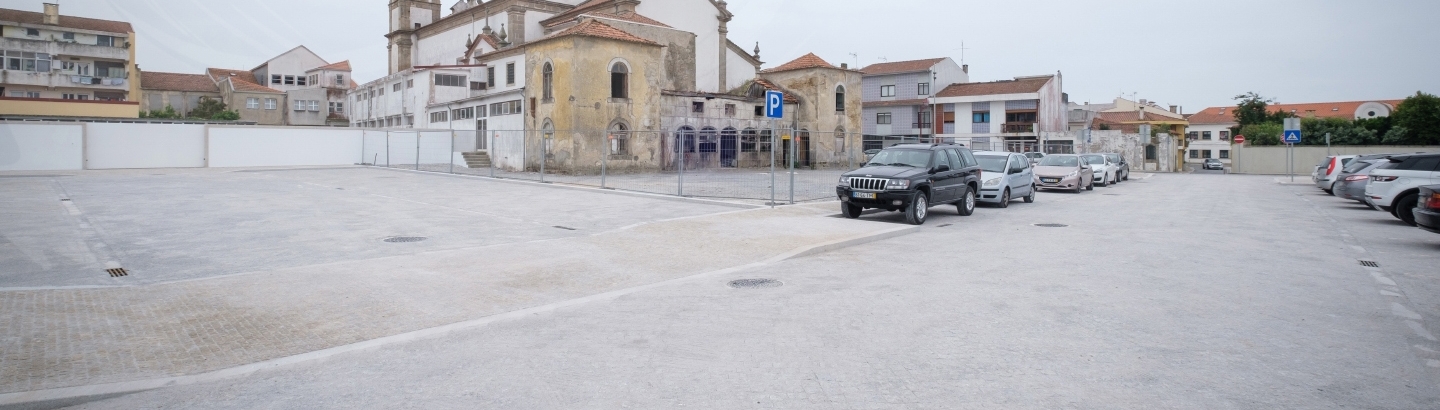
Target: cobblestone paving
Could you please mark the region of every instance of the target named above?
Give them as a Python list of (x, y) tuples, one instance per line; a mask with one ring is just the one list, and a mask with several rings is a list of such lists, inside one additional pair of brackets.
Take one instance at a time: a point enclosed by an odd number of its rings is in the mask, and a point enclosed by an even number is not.
[[(599, 187), (603, 185), (609, 188), (677, 196), (683, 189), (683, 196), (709, 198), (763, 200), (771, 199), (771, 175), (768, 169), (711, 169), (684, 172), (683, 188), (680, 180), (683, 176), (674, 172), (652, 173), (619, 173), (605, 176), (604, 180), (598, 175), (571, 175), (546, 173), (544, 180), (550, 182)], [(803, 169), (794, 171), (794, 202), (807, 202), (833, 200), (835, 196), (835, 185), (840, 175), (847, 171), (838, 169), (814, 170)], [(451, 167), (446, 164), (421, 164), (418, 169), (423, 171), (482, 176), (491, 176), (493, 171), (489, 168), (467, 168), (459, 166)], [(788, 202), (791, 198), (791, 176), (787, 170), (779, 169), (774, 176), (775, 196), (776, 202)], [(492, 176), (502, 178), (536, 181), (540, 180), (539, 172), (510, 172), (496, 169)], [(391, 166), (397, 169), (417, 169), (413, 164)]]
[(396, 334), (758, 261), (802, 246), (891, 229), (895, 225), (852, 222), (823, 217), (834, 211), (801, 207), (734, 212), (659, 222), (586, 236), (305, 266), (234, 276), (135, 287), (12, 291), (0, 292), (0, 393), (114, 382), (197, 373), (298, 354)]

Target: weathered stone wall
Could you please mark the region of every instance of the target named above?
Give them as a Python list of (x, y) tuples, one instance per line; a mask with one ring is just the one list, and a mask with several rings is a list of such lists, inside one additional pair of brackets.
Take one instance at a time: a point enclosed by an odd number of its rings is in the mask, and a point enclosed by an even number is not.
[[(525, 167), (532, 170), (539, 168), (547, 121), (554, 132), (546, 157), (546, 169), (567, 173), (592, 174), (600, 172), (604, 146), (608, 143), (606, 129), (619, 122), (632, 131), (626, 152), (608, 157), (606, 166), (610, 171), (621, 172), (659, 169), (663, 144), (658, 132), (660, 122), (661, 90), (666, 79), (661, 47), (657, 46), (590, 37), (571, 36), (564, 38), (534, 43), (527, 50), (525, 103), (527, 109), (525, 117), (527, 133)], [(628, 99), (611, 99), (610, 68), (615, 61), (624, 62), (629, 68)], [(546, 63), (554, 65), (553, 98), (547, 101), (543, 95), (543, 69)]]
[(660, 44), (665, 46), (662, 56), (666, 75), (662, 86), (663, 90), (688, 91), (696, 91), (696, 34), (675, 29), (634, 23), (623, 21), (606, 19), (601, 22), (634, 35)]
[[(817, 166), (824, 166), (851, 161), (847, 156), (863, 155), (861, 148), (863, 127), (862, 118), (862, 75), (857, 71), (828, 68), (814, 68), (773, 73), (762, 73), (761, 77), (776, 84), (801, 101), (794, 113), (794, 120), (809, 131), (808, 150), (803, 146), (807, 139), (801, 139), (800, 154), (810, 156), (799, 160), (803, 163), (807, 162)], [(836, 86), (845, 86), (845, 111), (836, 111)], [(834, 135), (838, 132), (843, 132), (846, 138), (837, 141)]]

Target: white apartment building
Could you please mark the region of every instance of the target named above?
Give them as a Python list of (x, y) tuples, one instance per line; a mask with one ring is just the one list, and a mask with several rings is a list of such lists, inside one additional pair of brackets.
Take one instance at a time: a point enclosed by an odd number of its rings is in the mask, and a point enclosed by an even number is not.
[(0, 66), (0, 114), (96, 117), (138, 117), (138, 105), (132, 102), (139, 91), (134, 49), (135, 33), (130, 23), (60, 15), (58, 4), (43, 3), (43, 13), (11, 9), (0, 9), (0, 54), (4, 64)]

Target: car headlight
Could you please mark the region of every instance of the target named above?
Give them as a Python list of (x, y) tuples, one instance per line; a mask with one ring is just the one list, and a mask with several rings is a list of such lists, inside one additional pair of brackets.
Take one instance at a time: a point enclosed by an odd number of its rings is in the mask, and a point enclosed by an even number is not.
[(850, 187), (849, 181), (849, 177), (840, 177), (838, 183), (841, 186), (846, 187)]
[(1066, 175), (1066, 177), (1074, 177), (1079, 175), (1079, 171), (1077, 169), (1076, 171), (1072, 171), (1072, 172)]
[(993, 178), (985, 181), (983, 186), (989, 187), (1000, 186), (1003, 179), (1004, 178), (999, 177)]
[(891, 179), (887, 185), (886, 189), (909, 189), (910, 181), (906, 179)]

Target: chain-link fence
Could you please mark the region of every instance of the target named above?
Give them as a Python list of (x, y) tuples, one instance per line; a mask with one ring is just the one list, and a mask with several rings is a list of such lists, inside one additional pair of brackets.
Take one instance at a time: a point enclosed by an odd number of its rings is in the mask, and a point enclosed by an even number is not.
[(375, 166), (585, 186), (690, 197), (753, 200), (778, 204), (833, 199), (839, 175), (868, 161), (859, 133), (756, 129), (723, 129), (682, 127), (674, 131), (581, 130), (577, 131), (551, 130), (506, 131), (502, 130), (365, 130), (362, 163)]

